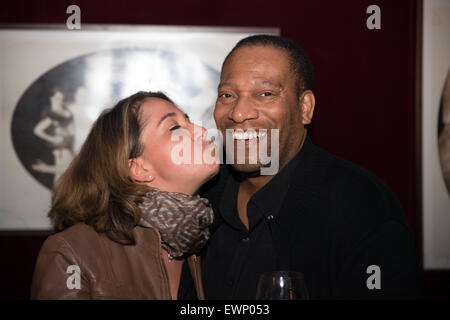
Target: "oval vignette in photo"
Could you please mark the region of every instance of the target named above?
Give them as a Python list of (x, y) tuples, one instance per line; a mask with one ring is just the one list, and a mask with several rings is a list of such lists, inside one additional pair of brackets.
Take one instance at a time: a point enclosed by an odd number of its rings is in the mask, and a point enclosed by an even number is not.
[(103, 110), (112, 106), (120, 99), (138, 91), (160, 90), (170, 95), (193, 119), (202, 121), (204, 125), (211, 127), (212, 115), (219, 76), (219, 71), (204, 63), (195, 56), (186, 56), (158, 49), (136, 48), (125, 48), (102, 51), (81, 56), (67, 61), (47, 71), (32, 83), (25, 91), (15, 107), (11, 128), (11, 134), (15, 151), (25, 169), (44, 187), (51, 189), (61, 173), (65, 170), (87, 135), (91, 125)]

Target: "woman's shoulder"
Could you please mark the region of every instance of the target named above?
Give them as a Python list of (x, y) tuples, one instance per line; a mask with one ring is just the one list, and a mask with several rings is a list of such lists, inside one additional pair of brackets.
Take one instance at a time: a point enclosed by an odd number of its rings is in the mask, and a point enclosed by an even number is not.
[(42, 247), (41, 251), (61, 251), (84, 252), (83, 248), (84, 249), (91, 249), (88, 251), (91, 251), (99, 244), (101, 237), (92, 227), (86, 224), (82, 223), (78, 223), (60, 232), (54, 234), (48, 237), (45, 241)]
[[(93, 294), (91, 290), (98, 280), (105, 278), (113, 278), (111, 268), (107, 266), (111, 255), (107, 242), (113, 242), (105, 236), (96, 232), (94, 228), (84, 223), (78, 223), (62, 231), (49, 236), (45, 241), (41, 248), (36, 262), (31, 293), (31, 297), (35, 299), (87, 299)], [(66, 283), (75, 272), (78, 274), (81, 290), (73, 290)]]
[(101, 269), (107, 267), (106, 263), (111, 258), (111, 245), (112, 241), (102, 234), (96, 232), (95, 228), (83, 223), (78, 223), (60, 232), (58, 232), (48, 237), (43, 244), (40, 250), (37, 262), (37, 269), (44, 273), (47, 273), (41, 270), (60, 265), (60, 272), (65, 273), (67, 268), (72, 265), (79, 267), (83, 275), (98, 275)]
[[(93, 227), (84, 223), (78, 223), (62, 231), (49, 236), (43, 244), (43, 249), (47, 250), (62, 250), (88, 254), (100, 251), (104, 251), (106, 247), (112, 250), (123, 250), (124, 246), (108, 238), (106, 234), (97, 232)], [(133, 231), (135, 236), (136, 243), (139, 247), (143, 246), (148, 247), (150, 243), (160, 246), (160, 237), (158, 232), (152, 228), (145, 228), (137, 226)]]

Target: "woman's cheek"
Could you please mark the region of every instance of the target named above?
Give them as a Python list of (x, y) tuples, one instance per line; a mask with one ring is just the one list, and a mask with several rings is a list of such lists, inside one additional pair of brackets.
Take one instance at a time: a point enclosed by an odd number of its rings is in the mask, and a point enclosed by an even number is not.
[(183, 139), (182, 141), (170, 141), (165, 145), (169, 148), (162, 157), (166, 161), (166, 165), (172, 166), (177, 165), (188, 164), (191, 160), (191, 155), (192, 151), (189, 144)]

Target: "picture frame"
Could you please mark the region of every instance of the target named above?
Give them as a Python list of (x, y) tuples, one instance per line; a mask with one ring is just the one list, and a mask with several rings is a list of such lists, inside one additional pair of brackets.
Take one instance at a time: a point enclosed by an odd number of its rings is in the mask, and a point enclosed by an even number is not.
[(447, 37), (450, 32), (450, 1), (432, 0), (430, 1), (418, 1), (419, 20), (417, 33), (416, 98), (416, 160), (418, 194), (417, 205), (422, 214), (423, 266), (425, 270), (450, 270), (450, 235), (448, 231), (450, 227), (450, 107), (450, 42)]
[(205, 27), (83, 24), (80, 30), (70, 30), (64, 25), (41, 24), (35, 25), (0, 25), (0, 106), (1, 110), (0, 159), (0, 230), (7, 232), (15, 231), (48, 230), (51, 226), (46, 214), (50, 207), (51, 191), (61, 173), (65, 170), (84, 140), (92, 123), (105, 108), (110, 108), (121, 99), (138, 91), (163, 91), (195, 121), (207, 128), (215, 127), (212, 115), (222, 63), (226, 55), (240, 39), (253, 34), (279, 34), (279, 28)]

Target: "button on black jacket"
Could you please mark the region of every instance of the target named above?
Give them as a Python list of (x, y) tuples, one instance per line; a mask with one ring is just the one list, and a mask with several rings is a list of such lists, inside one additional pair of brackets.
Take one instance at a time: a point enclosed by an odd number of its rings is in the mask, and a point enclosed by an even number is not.
[[(412, 236), (400, 205), (395, 196), (383, 182), (371, 173), (335, 156), (313, 145), (308, 137), (297, 158), (287, 194), (276, 218), (269, 221), (275, 258), (275, 270), (301, 271), (304, 275), (311, 299), (323, 299), (420, 298), (422, 294), (422, 274)], [(253, 297), (247, 296), (240, 296), (238, 291), (234, 296), (226, 296), (222, 291), (223, 285), (221, 275), (228, 272), (229, 262), (220, 260), (220, 246), (226, 243), (225, 221), (220, 217), (219, 206), (227, 179), (231, 178), (230, 171), (223, 166), (219, 175), (207, 185), (205, 196), (211, 201), (216, 216), (212, 229), (213, 233), (210, 242), (203, 251), (202, 259), (204, 284), (206, 299), (248, 299)], [(180, 298), (194, 297), (189, 272), (183, 272), (179, 294)], [(381, 289), (368, 289), (367, 281), (374, 271), (368, 269), (372, 265), (379, 266)], [(256, 288), (250, 288), (249, 292), (256, 292)]]

